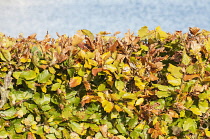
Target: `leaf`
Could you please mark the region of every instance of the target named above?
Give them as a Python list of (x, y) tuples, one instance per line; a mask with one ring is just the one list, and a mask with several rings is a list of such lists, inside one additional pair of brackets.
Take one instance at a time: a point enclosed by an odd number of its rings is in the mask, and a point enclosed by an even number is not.
[(185, 50), (184, 49), (182, 59), (182, 63), (185, 65), (189, 65), (189, 64), (191, 60), (191, 58), (187, 55)]
[(210, 130), (209, 132), (208, 128), (206, 128), (205, 131), (206, 136), (209, 137), (210, 137)]
[(30, 88), (32, 90), (36, 90), (36, 85), (35, 81), (25, 81), (25, 82), (29, 89)]
[(108, 129), (108, 128), (107, 124), (100, 126), (100, 130), (103, 136), (103, 137), (107, 137)]
[(97, 96), (90, 95), (86, 95), (84, 96), (83, 97), (81, 103), (83, 107), (86, 103), (90, 103), (92, 99), (96, 97)]
[(81, 84), (82, 80), (82, 77), (74, 77), (70, 79), (69, 87), (70, 86), (71, 87), (75, 87)]
[(118, 40), (116, 40), (113, 45), (109, 47), (109, 51), (113, 52), (117, 50), (116, 49), (119, 44)]
[(142, 26), (144, 27), (140, 27), (142, 28), (138, 30), (138, 35), (141, 39), (145, 39), (146, 35), (147, 37), (148, 31), (149, 31), (147, 26)]
[(181, 85), (181, 79), (174, 78), (171, 74), (169, 74), (165, 77), (167, 77), (168, 83), (169, 83), (174, 86), (178, 86)]
[(13, 77), (16, 79), (18, 79), (20, 76), (22, 72), (13, 72)]
[(184, 82), (185, 81), (191, 80), (197, 77), (200, 77), (199, 74), (193, 74), (189, 75), (184, 75), (183, 80), (184, 78)]
[(115, 86), (119, 91), (123, 91), (125, 84), (123, 81), (118, 80), (116, 81), (115, 82)]
[(18, 111), (13, 107), (4, 111), (0, 111), (1, 118), (8, 120), (9, 119), (15, 118), (16, 117), (15, 113)]
[(183, 129), (184, 131), (191, 130), (193, 132), (196, 130), (197, 126), (195, 120), (190, 118), (188, 118), (184, 121), (183, 125)]
[(104, 100), (102, 101), (102, 105), (104, 109), (104, 111), (107, 111), (105, 112), (110, 113), (114, 107), (114, 104), (113, 103), (106, 100)]
[(177, 67), (171, 64), (169, 64), (169, 66), (167, 70), (176, 78), (182, 78), (183, 74), (180, 72), (182, 68), (181, 67)]
[(143, 90), (144, 89), (146, 84), (142, 82), (140, 78), (136, 76), (134, 78), (135, 84), (139, 89)]
[(203, 100), (199, 100), (199, 105), (198, 103), (199, 109), (202, 113), (205, 113), (209, 108), (209, 104), (207, 100), (201, 101)]
[(201, 116), (202, 115), (201, 111), (197, 108), (190, 108), (191, 111), (195, 114)]
[(73, 46), (77, 45), (83, 41), (84, 39), (84, 38), (77, 34), (73, 36), (72, 39), (72, 44)]
[(161, 27), (159, 25), (158, 28), (157, 26), (155, 30), (158, 34), (157, 33), (157, 38), (162, 39), (164, 39), (168, 37), (168, 34), (166, 32), (162, 31)]
[(36, 93), (35, 95), (34, 93), (34, 102), (39, 105), (45, 105), (50, 103), (51, 96), (49, 95), (51, 94), (42, 94), (42, 95), (41, 97), (40, 93)]
[(104, 65), (104, 68), (111, 71), (112, 72), (118, 71), (117, 70), (117, 69), (114, 65), (110, 64), (111, 65)]
[(20, 74), (20, 78), (22, 78), (26, 80), (31, 80), (36, 78), (37, 76), (36, 72), (32, 70), (28, 70), (30, 71), (24, 71)]
[(83, 124), (81, 122), (80, 124), (75, 122), (71, 122), (70, 125), (70, 126), (74, 132), (78, 133), (80, 135), (85, 135), (86, 131), (86, 129), (85, 129)]
[(40, 83), (44, 83), (48, 82), (48, 81), (52, 75), (53, 74), (50, 74), (48, 70), (45, 70), (41, 72), (38, 76), (38, 82)]
[(56, 83), (52, 85), (51, 90), (52, 91), (57, 91), (57, 89), (59, 89), (61, 85), (61, 83)]
[(140, 98), (136, 101), (135, 105), (137, 106), (140, 105), (144, 102), (144, 98)]
[(125, 127), (122, 123), (118, 123), (116, 126), (117, 130), (121, 133), (123, 134), (127, 134), (126, 128)]
[(93, 68), (92, 70), (92, 74), (95, 76), (104, 69), (100, 68)]
[(128, 125), (130, 129), (131, 129), (135, 128), (138, 123), (139, 123), (138, 118), (138, 116), (134, 116), (136, 117), (132, 118), (128, 121)]
[(3, 138), (1, 139), (6, 138), (7, 138), (8, 135), (9, 137), (9, 133), (5, 130), (1, 130), (0, 133), (0, 138)]
[(11, 61), (11, 55), (9, 51), (10, 50), (3, 49), (2, 47), (1, 52), (2, 54), (7, 61)]
[(87, 81), (83, 81), (83, 83), (85, 87), (86, 91), (91, 90), (91, 84)]
[(87, 35), (90, 39), (92, 42), (94, 40), (94, 36), (89, 30), (83, 29), (80, 31), (85, 35)]
[[(81, 139), (77, 133), (73, 132), (71, 132), (70, 135), (70, 139)], [(68, 134), (70, 133), (66, 133), (66, 135)], [(64, 132), (64, 134), (65, 134), (65, 133)]]
[(166, 97), (170, 96), (171, 93), (168, 91), (158, 91), (154, 94), (156, 94), (158, 98)]

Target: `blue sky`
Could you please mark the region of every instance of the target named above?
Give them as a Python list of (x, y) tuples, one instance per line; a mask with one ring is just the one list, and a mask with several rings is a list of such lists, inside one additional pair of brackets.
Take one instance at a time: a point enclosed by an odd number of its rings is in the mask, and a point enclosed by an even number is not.
[(19, 33), (23, 33), (25, 37), (36, 32), (39, 39), (43, 39), (47, 31), (51, 34), (52, 37), (56, 37), (56, 31), (60, 34), (66, 34), (70, 36), (74, 35), (78, 29), (87, 29), (95, 33), (102, 31), (112, 32), (121, 31), (121, 36), (130, 29), (132, 32), (136, 33), (143, 26), (148, 26), (151, 30), (160, 25), (164, 31), (172, 33), (177, 30), (187, 32), (189, 27), (198, 27), (202, 29), (210, 30), (210, 0), (138, 0), (51, 0), (47, 1), (41, 0), (0, 0), (0, 7), (1, 12), (0, 17), (0, 32), (2, 32), (9, 36), (17, 37)]

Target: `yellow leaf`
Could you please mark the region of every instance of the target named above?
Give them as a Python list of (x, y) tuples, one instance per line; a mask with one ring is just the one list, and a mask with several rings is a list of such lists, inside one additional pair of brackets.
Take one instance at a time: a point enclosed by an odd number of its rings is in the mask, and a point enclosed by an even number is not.
[(114, 106), (115, 108), (118, 112), (123, 111), (123, 110), (120, 106), (116, 105)]
[(155, 37), (162, 39), (164, 39), (168, 37), (168, 34), (166, 32), (162, 31), (161, 27), (159, 26), (157, 27), (155, 28), (157, 29), (155, 29), (157, 33), (157, 36)]
[(109, 71), (113, 72), (117, 71), (117, 68), (113, 65), (104, 65), (105, 69), (109, 70)]
[(114, 61), (114, 59), (110, 58), (106, 60), (105, 63), (106, 64), (108, 65), (113, 63)]
[(201, 116), (202, 114), (202, 112), (197, 108), (190, 108), (191, 111), (195, 114)]
[(46, 93), (47, 92), (46, 85), (42, 85), (41, 88), (42, 92)]
[(155, 117), (153, 121), (153, 125), (155, 125), (158, 121), (158, 117)]
[(135, 84), (139, 89), (143, 90), (145, 87), (146, 83), (143, 83), (139, 77), (135, 76), (134, 78), (135, 82)]
[(135, 105), (137, 106), (140, 105), (144, 102), (144, 98), (140, 98), (136, 101)]
[(169, 83), (174, 86), (178, 86), (181, 85), (181, 79), (178, 78), (178, 79), (174, 77), (170, 74), (169, 74), (165, 77), (167, 77), (168, 83)]
[(74, 77), (70, 79), (70, 84), (69, 82), (70, 87), (75, 87), (81, 84), (82, 81), (82, 77)]
[(114, 107), (114, 104), (113, 103), (108, 101), (104, 99), (102, 102), (102, 105), (104, 109), (107, 113), (110, 113)]
[(183, 74), (180, 72), (182, 68), (181, 67), (177, 67), (171, 64), (169, 64), (169, 66), (167, 70), (176, 78), (182, 78)]
[(138, 36), (142, 39), (143, 39), (147, 36), (148, 32), (149, 31), (147, 26), (142, 26), (144, 27), (140, 27), (142, 28), (138, 30)]
[(210, 130), (209, 132), (207, 127), (205, 130), (205, 133), (208, 138), (209, 136), (210, 138)]
[(78, 35), (80, 34), (77, 34), (73, 36), (72, 39), (72, 44), (73, 46), (77, 45), (83, 41), (85, 39), (81, 36)]

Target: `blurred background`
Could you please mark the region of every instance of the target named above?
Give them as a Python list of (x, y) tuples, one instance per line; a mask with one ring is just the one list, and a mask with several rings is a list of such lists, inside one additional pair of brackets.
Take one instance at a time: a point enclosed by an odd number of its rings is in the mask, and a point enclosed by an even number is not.
[(113, 33), (120, 30), (122, 33), (117, 36), (122, 37), (129, 29), (136, 34), (139, 29), (143, 26), (148, 26), (150, 30), (156, 29), (154, 27), (160, 26), (164, 31), (172, 33), (177, 30), (188, 32), (188, 27), (198, 27), (206, 30), (210, 30), (210, 0), (138, 0), (47, 0), (0, 0), (0, 31), (8, 36), (18, 37), (19, 33), (23, 33), (26, 38), (29, 34), (37, 33), (37, 39), (43, 39), (47, 31), (51, 34), (51, 36), (56, 38), (56, 32), (70, 36), (74, 35), (79, 29), (87, 29), (96, 34), (101, 31), (105, 31)]

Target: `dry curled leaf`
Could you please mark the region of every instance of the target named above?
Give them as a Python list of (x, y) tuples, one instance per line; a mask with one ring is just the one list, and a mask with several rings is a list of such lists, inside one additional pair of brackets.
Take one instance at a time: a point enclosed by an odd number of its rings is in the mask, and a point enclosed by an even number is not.
[(189, 30), (192, 35), (195, 35), (199, 32), (200, 28), (196, 27), (189, 27)]

